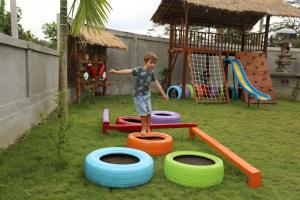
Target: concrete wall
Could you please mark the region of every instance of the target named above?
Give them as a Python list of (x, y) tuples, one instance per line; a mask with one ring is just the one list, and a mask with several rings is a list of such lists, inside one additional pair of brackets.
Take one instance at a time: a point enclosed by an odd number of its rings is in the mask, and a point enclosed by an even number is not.
[[(124, 42), (128, 45), (128, 51), (124, 51), (115, 49), (108, 49), (107, 54), (108, 58), (107, 63), (108, 71), (110, 68), (119, 69), (131, 68), (139, 66), (143, 66), (143, 57), (146, 52), (151, 51), (158, 55), (157, 67), (155, 70), (157, 76), (159, 79), (159, 72), (164, 68), (168, 68), (168, 39), (154, 37), (124, 32), (114, 31), (116, 30), (109, 30), (116, 36), (117, 36)], [(131, 94), (132, 88), (132, 77), (129, 75), (109, 75), (109, 81), (113, 83), (112, 87), (108, 88), (107, 93), (111, 95), (120, 94)], [(179, 56), (175, 70), (173, 77), (173, 81), (177, 82), (182, 79), (177, 77), (181, 74), (178, 70), (182, 62), (181, 56)]]
[(56, 51), (28, 42), (11, 38), (12, 37), (0, 33), (0, 118), (0, 148), (4, 148), (14, 143), (16, 139), (26, 132), (32, 125), (37, 123), (40, 119), (39, 114), (42, 113), (48, 114), (55, 109), (54, 97), (58, 89), (58, 55)]

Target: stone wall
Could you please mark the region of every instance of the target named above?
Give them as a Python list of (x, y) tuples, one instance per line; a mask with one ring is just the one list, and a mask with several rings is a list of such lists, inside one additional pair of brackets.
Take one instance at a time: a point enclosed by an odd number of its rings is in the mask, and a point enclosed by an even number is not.
[[(295, 58), (292, 63), (289, 67), (289, 73), (276, 72), (277, 67), (276, 60), (279, 58), (276, 56), (280, 54), (280, 48), (273, 48), (269, 47), (268, 50), (268, 61), (272, 79), (274, 88), (276, 93), (277, 97), (281, 97), (289, 99), (293, 99), (293, 93), (296, 86), (297, 79), (299, 82), (300, 80), (300, 49), (291, 49), (294, 58)], [(295, 98), (300, 101), (300, 96), (296, 97)]]

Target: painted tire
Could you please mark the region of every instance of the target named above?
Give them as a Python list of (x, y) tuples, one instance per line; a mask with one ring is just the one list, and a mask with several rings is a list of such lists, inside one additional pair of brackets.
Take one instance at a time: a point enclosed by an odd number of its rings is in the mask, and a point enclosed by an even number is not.
[(221, 98), (224, 98), (225, 94), (224, 96), (224, 88), (223, 87), (219, 87), (219, 94)]
[[(105, 148), (94, 151), (88, 154), (85, 159), (85, 175), (87, 179), (99, 185), (108, 187), (117, 188), (126, 188), (141, 185), (147, 182), (152, 178), (153, 174), (153, 166), (154, 168), (153, 160), (150, 155), (142, 151), (134, 149), (121, 147), (112, 147), (108, 148)], [(137, 163), (129, 164), (113, 164), (106, 162), (101, 161), (100, 158), (104, 156), (111, 154), (127, 154), (135, 157), (139, 160)]]
[(211, 97), (218, 97), (218, 87), (215, 85), (210, 85), (210, 91)]
[[(133, 124), (137, 125), (136, 124), (140, 125), (141, 123), (140, 117), (126, 116), (121, 116), (116, 119), (116, 124)], [(136, 129), (131, 129), (131, 130), (128, 128), (127, 128), (123, 130), (121, 129), (119, 129), (119, 131), (124, 132), (129, 132), (136, 131)]]
[[(173, 138), (169, 135), (157, 132), (152, 132), (142, 136), (140, 132), (136, 132), (128, 135), (128, 147), (138, 149), (143, 151), (151, 155), (155, 155), (155, 156), (168, 154), (168, 153), (172, 152), (173, 146)], [(160, 140), (153, 140), (156, 138), (160, 138)]]
[(141, 124), (141, 120), (140, 117), (126, 116), (121, 116), (116, 119), (116, 124)]
[[(164, 173), (167, 178), (171, 181), (181, 185), (193, 187), (205, 188), (213, 186), (221, 183), (223, 179), (224, 173), (224, 168), (222, 160), (215, 156), (208, 154), (200, 152), (192, 151), (177, 151), (179, 152), (174, 152), (167, 155), (164, 162)], [(194, 165), (177, 162), (174, 158), (181, 156), (186, 156), (184, 155), (200, 156), (211, 160), (215, 163), (211, 165)]]
[(209, 86), (208, 88), (207, 84), (202, 84), (198, 85), (195, 85), (196, 96), (199, 97), (209, 97)]
[(191, 84), (187, 84), (187, 88), (189, 89), (189, 93), (191, 98), (194, 98), (194, 90), (192, 85)]
[(159, 124), (174, 123), (180, 123), (181, 121), (181, 117), (178, 113), (174, 112), (166, 111), (152, 111), (151, 116), (151, 123), (155, 124)]
[(168, 97), (169, 98), (170, 98), (170, 94), (172, 90), (176, 90), (177, 94), (177, 97), (175, 98), (180, 99), (182, 95), (182, 89), (178, 86), (172, 85), (174, 86), (170, 86), (167, 90), (166, 94)]
[[(186, 86), (185, 95), (186, 98), (189, 98), (190, 96), (189, 88)], [(179, 86), (181, 89), (182, 91), (182, 85), (179, 85)]]

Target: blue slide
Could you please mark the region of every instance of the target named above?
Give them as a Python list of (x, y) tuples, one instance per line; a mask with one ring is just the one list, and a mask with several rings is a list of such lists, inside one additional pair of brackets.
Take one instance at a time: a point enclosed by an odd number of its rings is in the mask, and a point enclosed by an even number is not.
[(258, 100), (271, 100), (271, 97), (268, 95), (256, 89), (251, 83), (248, 79), (246, 74), (244, 70), (242, 65), (238, 59), (232, 59), (226, 58), (224, 61), (231, 64), (234, 74), (239, 83), (246, 92), (250, 95), (255, 97), (257, 101)]

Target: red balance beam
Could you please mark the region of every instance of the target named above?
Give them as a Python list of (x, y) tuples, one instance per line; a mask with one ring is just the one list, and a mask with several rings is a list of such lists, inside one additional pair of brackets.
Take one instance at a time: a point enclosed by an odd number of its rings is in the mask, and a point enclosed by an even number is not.
[(248, 187), (251, 188), (257, 188), (261, 186), (262, 179), (262, 175), (260, 171), (244, 160), (213, 138), (209, 136), (197, 127), (194, 127), (190, 128), (190, 137), (194, 138), (195, 135), (199, 136), (200, 138), (201, 139), (224, 156), (224, 157), (238, 168), (244, 173), (248, 176)]
[[(107, 130), (112, 129), (116, 130), (120, 130), (127, 131), (127, 130), (134, 131), (140, 131), (141, 129), (141, 125), (139, 124), (110, 124), (109, 119), (109, 111), (108, 109), (104, 109), (103, 113), (103, 117), (102, 134), (107, 134)], [(197, 127), (197, 124), (193, 123), (174, 123), (170, 124), (150, 124), (150, 128), (153, 129), (158, 129), (177, 128), (186, 128)]]
[[(150, 128), (153, 129), (160, 129), (177, 128), (187, 128), (196, 127), (197, 125), (193, 123), (175, 123), (171, 124), (150, 124)], [(110, 124), (105, 126), (105, 130), (112, 129), (116, 130), (129, 131), (140, 131), (141, 129), (141, 125), (137, 125), (117, 124)], [(106, 130), (105, 134), (107, 132)]]

